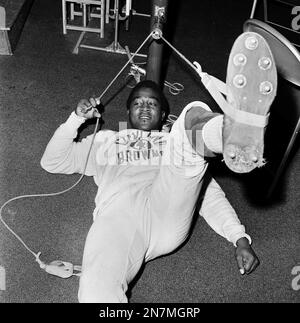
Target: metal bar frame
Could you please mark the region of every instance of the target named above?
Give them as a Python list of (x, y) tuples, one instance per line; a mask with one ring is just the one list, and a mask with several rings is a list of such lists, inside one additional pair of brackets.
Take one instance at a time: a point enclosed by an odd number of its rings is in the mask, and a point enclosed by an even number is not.
[[(68, 30), (91, 32), (98, 33), (101, 38), (104, 38), (104, 27), (105, 11), (104, 13), (105, 0), (62, 0), (62, 10), (63, 30), (63, 34), (66, 34)], [(74, 20), (74, 16), (82, 16), (83, 20), (82, 22), (82, 26), (73, 25), (67, 22), (67, 4), (70, 3), (71, 9), (71, 20)], [(99, 28), (94, 28), (88, 27), (88, 23), (90, 18), (96, 18), (100, 19), (100, 24)], [(100, 14), (90, 13), (89, 15), (90, 9), (90, 5), (94, 5), (100, 7)], [(82, 5), (83, 9), (81, 13), (74, 11), (74, 4), (78, 4)]]

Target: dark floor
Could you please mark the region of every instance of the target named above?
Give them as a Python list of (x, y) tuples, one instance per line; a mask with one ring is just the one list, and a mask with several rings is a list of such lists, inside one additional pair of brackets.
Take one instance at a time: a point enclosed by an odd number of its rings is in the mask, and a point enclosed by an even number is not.
[[(130, 293), (132, 303), (143, 302), (147, 303), (168, 302), (220, 303), (225, 302), (300, 302), (300, 291), (292, 289), (292, 269), (300, 264), (300, 183), (300, 158), (298, 143), (273, 200), (266, 201), (263, 196), (266, 184), (264, 175), (258, 171), (252, 176), (238, 176), (227, 171), (219, 159), (210, 169), (224, 190), (253, 240), (253, 247), (261, 261), (259, 268), (250, 276), (240, 276), (234, 258), (234, 247), (211, 230), (202, 218), (197, 219), (190, 239), (175, 253), (148, 263)], [(39, 163), (45, 147), (54, 131), (68, 116), (82, 97), (99, 96), (126, 61), (126, 56), (81, 48), (78, 55), (71, 54), (80, 33), (70, 30), (67, 35), (62, 35), (61, 0), (34, 1), (34, 3), (14, 55), (0, 57), (0, 147), (1, 151), (0, 170), (0, 204), (13, 197), (25, 194), (57, 192), (69, 187), (79, 178), (75, 175), (51, 175), (42, 170)], [(86, 234), (91, 224), (96, 188), (92, 178), (85, 178), (76, 188), (62, 196), (22, 200), (11, 203), (4, 211), (5, 219), (35, 252), (42, 251), (42, 261), (48, 262), (58, 259), (80, 264)], [(168, 34), (174, 46), (192, 61), (197, 60), (206, 72), (225, 80), (227, 61), (233, 41), (242, 31), (243, 22), (250, 16), (252, 1), (181, 0), (174, 1)], [(77, 302), (78, 278), (62, 279), (49, 275), (40, 269), (33, 256), (0, 224), (0, 265), (6, 269), (6, 291), (0, 291), (0, 302), (55, 303)], [(194, 100), (202, 100), (217, 108), (192, 71), (173, 54), (164, 60), (167, 82), (181, 82), (185, 88), (181, 94), (174, 96), (165, 91), (173, 113), (178, 115), (187, 103)], [(127, 120), (124, 103), (130, 89), (124, 86), (127, 69), (104, 97), (105, 110), (103, 127), (117, 130), (118, 122)], [(122, 46), (128, 45), (133, 52), (149, 32), (149, 18), (134, 16), (128, 32), (121, 24), (119, 40)], [(105, 39), (101, 41), (89, 36), (83, 42), (105, 46), (113, 41), (112, 22), (105, 30)], [(148, 1), (137, 1), (136, 8), (147, 12), (149, 5)], [(94, 124), (83, 130), (83, 134), (92, 133)], [(139, 62), (146, 61), (138, 57)]]

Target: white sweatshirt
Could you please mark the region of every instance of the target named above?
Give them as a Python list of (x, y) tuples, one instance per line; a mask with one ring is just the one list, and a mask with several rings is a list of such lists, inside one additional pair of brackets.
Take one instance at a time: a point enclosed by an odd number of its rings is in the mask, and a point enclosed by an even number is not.
[[(117, 132), (108, 130), (100, 131), (96, 135), (85, 171), (85, 175), (94, 177), (95, 182), (99, 188), (95, 200), (96, 207), (94, 211), (94, 218), (108, 205), (114, 202), (119, 192), (133, 187), (137, 195), (141, 188), (151, 184), (153, 180), (158, 173), (161, 166), (161, 158), (166, 143), (169, 137), (169, 133), (157, 132), (147, 132), (134, 129)], [(55, 132), (47, 146), (41, 161), (41, 165), (47, 172), (68, 174), (84, 172), (87, 157), (93, 137), (89, 136), (78, 142), (73, 141), (77, 137), (78, 129), (86, 120), (72, 112), (69, 118)], [(245, 233), (245, 228), (240, 222), (234, 210), (226, 198), (224, 193), (215, 180), (211, 179), (204, 194), (200, 214), (215, 232), (222, 236), (235, 245), (238, 239), (245, 237), (251, 242), (250, 236)], [(147, 149), (139, 151), (134, 145), (148, 145)], [(138, 142), (134, 138), (139, 138)]]

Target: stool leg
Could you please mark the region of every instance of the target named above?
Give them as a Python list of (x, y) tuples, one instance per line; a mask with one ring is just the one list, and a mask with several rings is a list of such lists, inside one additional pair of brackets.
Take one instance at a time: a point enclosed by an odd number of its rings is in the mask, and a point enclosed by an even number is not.
[(100, 18), (100, 37), (103, 38), (104, 38), (104, 28), (105, 12), (104, 10), (105, 6), (105, 0), (101, 0)]
[(74, 18), (74, 3), (71, 3), (70, 6), (70, 18), (73, 22)]
[(83, 26), (86, 27), (87, 25), (86, 9), (86, 4), (83, 4)]
[(110, 0), (106, 0), (105, 11), (106, 9), (105, 19), (106, 23), (109, 23), (109, 19), (110, 7)]
[(63, 34), (66, 34), (67, 33), (66, 28), (66, 1), (64, 0), (62, 0), (62, 12), (63, 28)]

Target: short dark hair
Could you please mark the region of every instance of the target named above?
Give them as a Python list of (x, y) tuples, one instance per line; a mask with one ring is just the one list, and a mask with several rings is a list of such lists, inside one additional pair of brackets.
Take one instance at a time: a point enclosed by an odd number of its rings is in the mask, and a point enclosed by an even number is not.
[(162, 111), (164, 111), (166, 115), (166, 117), (169, 113), (169, 105), (167, 100), (163, 92), (158, 84), (151, 80), (144, 80), (140, 82), (139, 82), (132, 90), (129, 95), (126, 105), (127, 105), (127, 109), (130, 109), (130, 105), (133, 100), (134, 100), (136, 93), (137, 92), (142, 88), (149, 88), (153, 90), (156, 93), (161, 106)]

